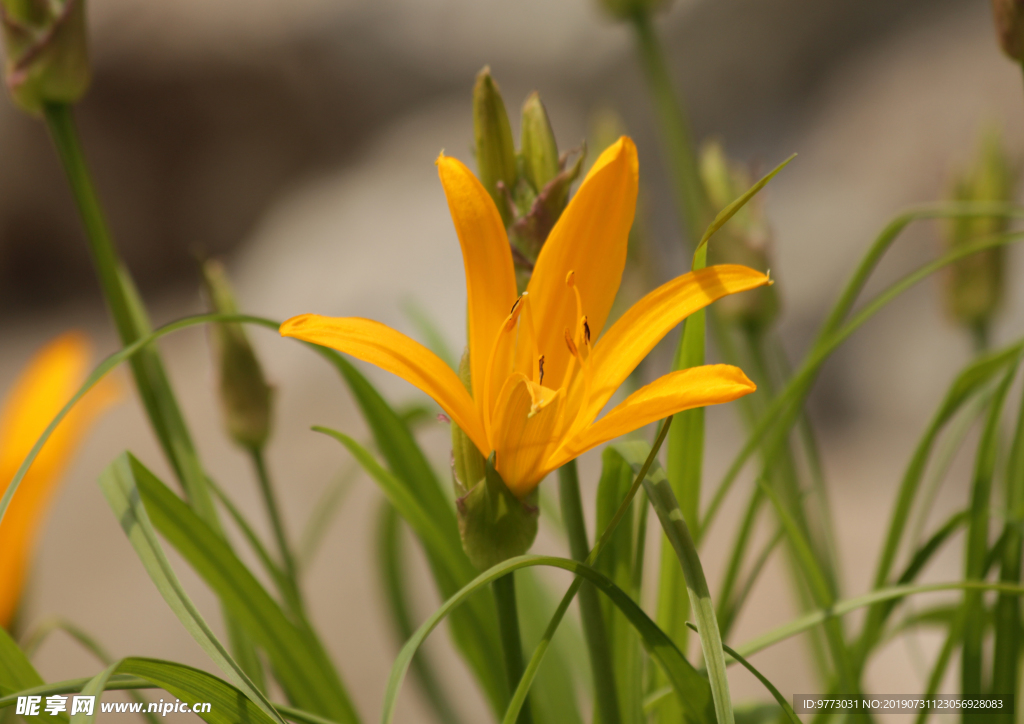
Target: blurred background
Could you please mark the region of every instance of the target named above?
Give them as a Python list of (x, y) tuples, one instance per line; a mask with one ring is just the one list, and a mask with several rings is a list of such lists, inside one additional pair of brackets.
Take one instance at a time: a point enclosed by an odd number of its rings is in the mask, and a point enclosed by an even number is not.
[[(614, 23), (588, 0), (294, 0), (290, 2), (92, 0), (89, 8), (95, 83), (78, 111), (84, 143), (118, 244), (159, 324), (201, 310), (196, 255), (223, 255), (245, 311), (281, 319), (303, 312), (367, 316), (415, 334), (406, 307), (415, 304), (435, 320), (453, 347), (461, 348), (465, 296), (460, 255), (433, 162), (441, 148), (472, 166), (471, 88), (476, 71), (490, 64), (517, 129), (518, 106), (532, 89), (541, 92), (561, 148), (578, 146), (601, 109), (615, 109), (640, 148), (643, 217), (658, 283), (688, 269), (651, 107), (628, 28)], [(988, 3), (978, 0), (831, 0), (677, 0), (658, 25), (699, 140), (718, 137), (730, 155), (766, 171), (794, 151), (800, 155), (768, 188), (765, 207), (775, 235), (773, 271), (784, 306), (780, 330), (792, 360), (800, 358), (835, 295), (874, 236), (897, 211), (946, 195), (952, 170), (973, 156), (980, 130), (995, 126), (1018, 159), (1024, 147), (1024, 106), (1020, 71), (998, 51)], [(970, 338), (945, 320), (937, 282), (929, 279), (889, 307), (841, 349), (827, 365), (811, 400), (836, 511), (846, 595), (866, 591), (897, 481), (916, 440), (950, 378), (971, 356)], [(106, 416), (77, 457), (42, 535), (24, 613), (26, 625), (53, 612), (72, 618), (118, 655), (155, 656), (210, 667), (147, 579), (94, 482), (105, 465), (127, 448), (160, 473), (168, 471), (134, 397)], [(116, 348), (65, 181), (42, 125), (20, 113), (5, 96), (0, 104), (0, 389), (6, 389), (35, 348), (69, 326), (84, 329), (95, 339), (97, 357)], [(369, 479), (357, 480), (306, 581), (314, 616), (364, 717), (376, 717), (397, 645), (381, 613), (371, 536), (379, 496)], [(308, 429), (322, 423), (361, 436), (364, 428), (339, 379), (316, 357), (264, 330), (250, 332), (278, 392), (271, 456), (288, 528), (297, 535), (324, 488), (349, 461), (339, 446)], [(188, 329), (161, 343), (206, 466), (256, 522), (264, 519), (247, 459), (223, 438), (205, 333)], [(731, 640), (740, 643), (795, 615), (784, 564), (771, 564)], [(792, 640), (752, 659), (785, 694), (817, 693), (804, 646)], [(916, 651), (898, 643), (875, 661), (867, 682), (879, 694), (917, 694), (924, 671)], [(885, 260), (873, 290), (937, 255), (938, 227), (914, 226)], [(742, 441), (733, 410), (710, 412), (705, 485), (715, 483)], [(48, 680), (91, 675), (97, 668), (87, 655), (59, 635), (44, 645), (37, 662)], [(485, 708), (441, 634), (428, 645), (450, 664), (443, 673), (470, 721), (486, 719)], [(1010, 253), (1006, 301), (994, 331), (996, 343), (1022, 331), (1021, 256)], [(714, 591), (739, 506), (735, 503), (705, 544), (705, 562)], [(936, 510), (936, 520), (965, 497), (971, 460), (960, 460)], [(178, 573), (206, 613), (218, 620), (213, 598), (179, 560)], [(405, 383), (363, 368), (394, 402), (419, 398)], [(447, 468), (447, 429), (439, 425), (425, 434), (438, 466)], [(428, 721), (411, 683), (398, 713), (400, 721)], [(738, 698), (766, 699), (758, 682), (737, 671), (731, 681)], [(960, 575), (955, 550), (929, 569), (935, 581)], [(437, 604), (424, 573), (422, 615)], [(939, 643), (923, 636), (918, 643), (926, 660)], [(595, 481), (596, 458), (584, 463), (584, 478)]]

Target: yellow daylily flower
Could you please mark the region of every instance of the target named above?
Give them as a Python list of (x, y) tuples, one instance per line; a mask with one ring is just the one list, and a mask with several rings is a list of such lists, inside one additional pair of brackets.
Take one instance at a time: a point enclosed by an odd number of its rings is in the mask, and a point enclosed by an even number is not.
[[(61, 473), (83, 435), (100, 412), (120, 396), (119, 387), (112, 381), (104, 380), (79, 401), (56, 429), (42, 449), (15, 494), (0, 526), (0, 626), (7, 628), (14, 617), (26, 578), (31, 552), (45, 512), (54, 493)], [(77, 390), (88, 372), (90, 346), (84, 335), (71, 331), (56, 338), (37, 353), (22, 372), (0, 408), (0, 497), (41, 434)]]
[(339, 350), (400, 376), (431, 396), (466, 433), (485, 457), (494, 451), (496, 468), (511, 491), (522, 499), (550, 472), (597, 445), (682, 410), (730, 401), (754, 391), (755, 386), (736, 366), (710, 365), (672, 372), (633, 393), (598, 420), (598, 416), (620, 385), (659, 341), (684, 318), (721, 297), (771, 283), (766, 275), (739, 265), (720, 265), (685, 274), (648, 293), (601, 335), (622, 276), (638, 190), (638, 161), (634, 142), (623, 136), (599, 157), (550, 234), (539, 255), (526, 292), (518, 298), (510, 246), (498, 210), (480, 182), (463, 163), (442, 154), (436, 163), (462, 249), (467, 287), (471, 394), (443, 361), (420, 344), (382, 324), (363, 318), (332, 318), (309, 314), (286, 320), (279, 333)]

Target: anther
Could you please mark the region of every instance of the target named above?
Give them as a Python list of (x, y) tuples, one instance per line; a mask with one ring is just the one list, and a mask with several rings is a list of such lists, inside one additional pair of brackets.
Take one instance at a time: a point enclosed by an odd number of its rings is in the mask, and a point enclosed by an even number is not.
[(574, 287), (574, 278), (575, 274), (574, 270), (570, 270), (567, 274), (566, 279), (566, 285), (571, 288)]
[(589, 346), (591, 342), (591, 333), (586, 315), (582, 319), (583, 326), (586, 344)]
[(544, 355), (541, 355), (538, 360), (539, 380), (538, 384), (543, 386), (544, 374), (544, 367), (545, 359)]

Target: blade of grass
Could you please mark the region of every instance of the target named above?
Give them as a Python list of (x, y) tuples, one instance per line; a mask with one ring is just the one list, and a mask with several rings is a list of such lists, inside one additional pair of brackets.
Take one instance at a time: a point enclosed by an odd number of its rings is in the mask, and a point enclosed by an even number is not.
[[(129, 273), (116, 251), (98, 198), (95, 192), (77, 133), (71, 107), (66, 104), (48, 104), (44, 109), (48, 129), (66, 173), (82, 222), (104, 296), (122, 343), (127, 346), (148, 335), (151, 329)], [(199, 459), (156, 347), (148, 347), (132, 359), (132, 370), (139, 393), (162, 448), (186, 491), (191, 502), (208, 522), (214, 521), (216, 515)]]
[[(901, 482), (874, 578), (874, 588), (881, 588), (887, 583), (905, 532), (914, 502), (938, 437), (947, 424), (962, 407), (983, 389), (995, 375), (1005, 370), (1020, 354), (1024, 346), (1024, 341), (977, 359), (957, 375), (916, 448)], [(858, 672), (862, 669), (872, 647), (878, 641), (885, 618), (892, 607), (877, 606), (869, 610), (857, 648), (856, 662)]]
[[(642, 724), (642, 656), (629, 624), (607, 599), (602, 599), (602, 611), (607, 627), (611, 663), (620, 697), (622, 720), (629, 724)], [(641, 573), (636, 568), (634, 540), (640, 541), (634, 534), (635, 505), (631, 505), (628, 512), (611, 537), (600, 559), (595, 562), (595, 568), (603, 573), (637, 600), (638, 585), (635, 577)], [(620, 456), (606, 448), (602, 456), (602, 472), (598, 483), (596, 529), (604, 530), (628, 492), (633, 480), (633, 470)]]
[[(26, 656), (31, 658), (46, 639), (53, 633), (57, 631), (63, 631), (104, 665), (111, 666), (115, 660), (95, 638), (69, 620), (59, 616), (51, 616), (38, 623), (35, 628), (26, 638), (22, 646)], [(142, 714), (151, 724), (157, 724), (157, 720), (154, 715), (146, 710), (149, 702), (137, 691), (129, 690), (129, 696), (137, 703), (143, 707)]]
[[(972, 486), (965, 558), (965, 580), (980, 580), (984, 577), (985, 561), (988, 550), (989, 510), (997, 457), (1000, 418), (1007, 392), (1016, 375), (1020, 359), (1019, 353), (1003, 377), (991, 402), (990, 409), (978, 448)], [(963, 647), (961, 661), (961, 695), (967, 698), (979, 698), (983, 695), (982, 674), (982, 650), (984, 634), (983, 616), (984, 602), (980, 591), (964, 591), (964, 616)], [(977, 717), (973, 712), (964, 710), (964, 722), (973, 722)]]
[[(1016, 720), (1016, 694), (1019, 683), (1019, 654), (1021, 646), (1021, 615), (1019, 599), (1001, 593), (995, 606), (992, 697), (1004, 699), (1004, 708), (997, 715), (1002, 723), (1011, 724)], [(1007, 464), (1005, 501), (1007, 510), (1003, 536), (1005, 540), (1000, 569), (1000, 582), (1018, 585), (1021, 580), (1022, 538), (1021, 527), (1024, 522), (1024, 399), (1019, 408), (1017, 424)]]
[[(758, 670), (734, 650), (723, 643), (722, 646), (725, 652), (738, 662), (758, 679), (772, 695), (776, 700), (789, 720), (793, 724), (803, 724), (792, 707), (786, 699), (770, 681)], [(688, 623), (692, 630), (698, 631), (697, 627), (690, 623)]]
[[(405, 642), (415, 631), (411, 612), (400, 517), (394, 507), (385, 499), (380, 506), (377, 529), (377, 561), (382, 580), (389, 619), (398, 641)], [(437, 720), (443, 724), (458, 724), (460, 719), (440, 684), (435, 677), (425, 652), (420, 650), (412, 661), (413, 672)]]
[[(831, 330), (832, 319), (846, 303), (851, 289), (858, 293), (862, 282), (860, 278), (865, 267), (874, 268), (869, 262), (876, 249), (864, 261), (819, 334), (817, 341), (803, 363), (762, 417), (721, 481), (704, 515), (700, 528), (701, 536), (705, 533), (718, 511), (726, 495), (754, 451), (764, 447), (766, 459), (772, 459), (799, 415), (799, 411), (813, 383), (818, 371), (830, 354), (861, 326), (896, 297), (940, 269), (977, 252), (1019, 241), (1022, 234), (1006, 234), (958, 248), (910, 273), (875, 297), (847, 322), (842, 324), (843, 316), (839, 317), (836, 331)], [(855, 293), (849, 304), (857, 297)]]
[(100, 487), (140, 559), (165, 601), (188, 631), (215, 663), (244, 695), (272, 719), (279, 724), (283, 721), (266, 698), (235, 661), (213, 633), (182, 587), (163, 551), (133, 481), (134, 475), (130, 457), (124, 453), (100, 475)]
[[(320, 427), (313, 427), (317, 431), (329, 435), (343, 444), (375, 481), (418, 537), (423, 545), (434, 576), (442, 593), (449, 590), (458, 592), (465, 581), (473, 580), (475, 571), (464, 552), (456, 530), (454, 535), (443, 526), (402, 481), (386, 469), (364, 448), (351, 438), (339, 432)], [(496, 617), (493, 622), (493, 640), (484, 613), (494, 610), (493, 596), (488, 590), (480, 593), (471, 601), (463, 618), (453, 617), (452, 623), (453, 633), (461, 634), (464, 638), (455, 637), (471, 667), (477, 675), (497, 713), (504, 711), (508, 695), (501, 661), (495, 661), (492, 653), (499, 650)]]
[(691, 706), (695, 705), (694, 694), (699, 694), (701, 678), (689, 665), (678, 649), (630, 597), (605, 576), (588, 565), (565, 558), (526, 555), (512, 558), (482, 573), (455, 596), (449, 599), (430, 616), (406, 644), (394, 662), (388, 683), (381, 720), (382, 724), (389, 724), (393, 719), (395, 705), (400, 688), (415, 652), (429, 634), (450, 612), (476, 591), (510, 572), (526, 567), (542, 565), (567, 570), (594, 584), (602, 592), (609, 596), (635, 627), (652, 656), (660, 663)]
[(334, 666), (308, 622), (300, 615), (294, 623), (217, 534), (151, 472), (129, 454), (130, 484), (134, 484), (152, 524), (186, 560), (196, 572), (218, 596), (232, 616), (267, 654), (277, 678), (291, 700), (301, 707), (342, 722), (357, 722), (358, 717)]
[(736, 648), (743, 656), (748, 657), (777, 643), (804, 632), (829, 620), (861, 608), (885, 601), (904, 598), (908, 596), (945, 591), (967, 590), (1003, 592), (1017, 596), (1024, 595), (1024, 587), (1005, 584), (974, 581), (957, 581), (951, 582), (911, 585), (899, 585), (873, 591), (857, 597), (838, 601), (828, 609), (821, 609), (801, 616), (769, 631)]
[[(669, 483), (683, 507), (682, 513), (691, 526), (699, 526), (700, 498), (703, 462), (705, 409), (697, 408), (679, 413), (667, 440), (667, 473)], [(661, 540), (660, 568), (657, 591), (657, 622), (684, 652), (687, 648), (688, 629), (685, 624), (691, 607), (686, 582), (676, 561), (668, 535), (662, 535)], [(700, 310), (686, 318), (672, 364), (673, 371), (705, 364), (706, 311)], [(670, 700), (658, 713), (659, 724), (670, 724), (682, 718), (681, 704)], [(706, 266), (707, 249), (705, 243), (713, 232), (710, 227), (693, 255), (692, 270), (699, 270)]]
[[(665, 473), (655, 462), (644, 480), (645, 491), (681, 564), (691, 604), (694, 611), (715, 707), (717, 724), (731, 724), (735, 721), (720, 634), (714, 608), (701, 563), (684, 517), (679, 507)], [(635, 464), (645, 452), (645, 443), (627, 442), (614, 444), (614, 448), (629, 462)]]
[[(579, 605), (594, 683), (596, 709), (599, 713), (601, 724), (618, 724), (621, 720), (617, 681), (612, 663), (612, 655), (607, 628), (596, 588), (585, 583), (579, 588)], [(558, 470), (561, 509), (572, 556), (577, 561), (587, 561), (590, 548), (582, 506), (576, 462), (572, 460)]]

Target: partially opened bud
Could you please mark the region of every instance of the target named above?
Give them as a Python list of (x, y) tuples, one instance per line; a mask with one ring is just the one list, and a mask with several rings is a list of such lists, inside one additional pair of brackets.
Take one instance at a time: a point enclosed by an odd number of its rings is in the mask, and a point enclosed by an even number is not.
[(522, 110), (521, 147), (521, 155), (525, 175), (532, 186), (535, 193), (539, 193), (560, 171), (558, 148), (548, 116), (537, 92), (533, 92), (527, 97)]
[(512, 557), (526, 553), (536, 538), (538, 527), (539, 509), (536, 504), (537, 494), (536, 488), (523, 500), (518, 499), (510, 490), (494, 467), (494, 454), (486, 461), (485, 476), (463, 496), (456, 500), (459, 528), (464, 549), (473, 565), (480, 570), (485, 570)]
[[(946, 306), (951, 316), (956, 322), (978, 331), (984, 331), (1001, 300), (1003, 287), (1004, 247), (997, 247), (973, 254), (951, 265), (946, 276)], [(979, 155), (973, 168), (954, 179), (952, 190), (952, 198), (957, 201), (994, 202), (1009, 202), (1013, 200), (1017, 176), (1007, 157), (998, 133), (990, 130), (982, 139)], [(1005, 217), (988, 217), (963, 217), (952, 219), (946, 227), (946, 241), (949, 248), (970, 244), (1006, 232), (1009, 220)]]
[(46, 103), (72, 103), (80, 99), (89, 86), (91, 74), (88, 58), (84, 0), (0, 0), (0, 26), (2, 30), (5, 55), (5, 80), (12, 97), (19, 106), (33, 114), (39, 114)]
[[(472, 441), (458, 425), (452, 421), (451, 425), (452, 447), (452, 468), (457, 497), (463, 496), (480, 481), (485, 477), (485, 461), (483, 456)], [(459, 376), (465, 387), (472, 393), (469, 353), (468, 346), (460, 361), (459, 370)]]
[(1007, 55), (1018, 61), (1024, 60), (1024, 0), (992, 0), (993, 11), (998, 39), (1002, 48)]
[[(771, 234), (763, 213), (759, 198), (755, 197), (737, 212), (708, 243), (707, 264), (741, 264), (766, 273), (769, 269), (769, 257)], [(746, 192), (752, 184), (750, 174), (741, 166), (730, 163), (720, 143), (711, 141), (701, 149), (700, 172), (710, 202), (715, 209), (722, 209)], [(755, 331), (763, 330), (777, 318), (780, 306), (775, 284), (724, 297), (715, 304), (722, 319)]]
[[(269, 437), (271, 420), (272, 388), (266, 381), (260, 364), (240, 323), (214, 323), (211, 327), (211, 338), (218, 367), (220, 399), (228, 433), (237, 444), (250, 449), (260, 449)], [(210, 304), (215, 312), (235, 315), (238, 311), (223, 265), (212, 260), (203, 264), (203, 275)]]
[[(473, 94), (473, 114), (478, 174), (480, 180), (494, 201), (506, 226), (511, 222), (512, 211), (509, 204), (509, 197), (517, 181), (516, 157), (508, 115), (498, 86), (491, 75), (489, 67), (484, 67), (477, 76)], [(504, 192), (499, 186), (499, 182), (505, 188)]]

